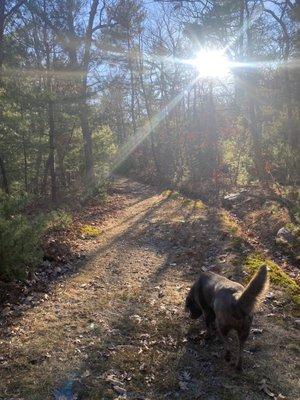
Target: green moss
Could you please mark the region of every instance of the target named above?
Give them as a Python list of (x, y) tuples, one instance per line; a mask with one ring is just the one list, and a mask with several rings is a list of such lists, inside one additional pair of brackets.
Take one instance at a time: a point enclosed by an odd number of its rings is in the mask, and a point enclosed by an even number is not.
[(183, 198), (182, 204), (184, 205), (182, 206), (190, 207), (191, 207), (191, 206), (193, 202), (191, 200), (187, 198)]
[(100, 235), (101, 234), (101, 230), (98, 228), (91, 225), (85, 225), (81, 227), (81, 232), (84, 236), (89, 237), (96, 237)]
[(177, 191), (171, 191), (171, 194), (167, 197), (174, 199), (180, 197), (180, 193)]
[(292, 296), (292, 300), (300, 309), (300, 294), (297, 294), (295, 295)]
[(232, 235), (235, 236), (238, 232), (239, 229), (237, 223), (231, 218), (229, 216), (227, 212), (224, 211), (220, 213), (220, 220), (223, 228), (227, 231)]
[(195, 209), (204, 210), (206, 208), (204, 204), (201, 200), (198, 200), (194, 202), (193, 206)]
[(292, 299), (295, 304), (300, 305), (300, 289), (296, 282), (291, 278), (274, 262), (270, 260), (265, 259), (262, 255), (258, 254), (252, 254), (247, 257), (244, 263), (246, 265), (248, 272), (252, 275), (258, 270), (260, 266), (264, 264), (268, 266), (269, 272), (270, 282), (277, 286), (285, 289), (286, 293), (290, 295)]
[(167, 197), (171, 197), (171, 196), (173, 192), (172, 190), (168, 189), (166, 190), (164, 190), (161, 194), (162, 196)]

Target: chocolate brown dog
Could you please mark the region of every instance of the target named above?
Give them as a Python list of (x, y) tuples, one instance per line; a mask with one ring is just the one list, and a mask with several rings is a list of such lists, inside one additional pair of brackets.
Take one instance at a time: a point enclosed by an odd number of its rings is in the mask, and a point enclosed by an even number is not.
[(242, 370), (242, 353), (244, 344), (249, 335), (254, 312), (258, 303), (262, 298), (268, 286), (268, 275), (266, 266), (261, 266), (259, 270), (245, 288), (240, 284), (217, 274), (207, 272), (201, 273), (199, 278), (194, 284), (190, 290), (186, 299), (186, 310), (190, 312), (191, 318), (196, 319), (203, 314), (209, 335), (214, 321), (221, 337), (224, 341), (226, 350), (225, 359), (229, 362), (231, 357), (228, 340), (228, 333), (232, 330), (236, 330), (239, 341), (239, 349), (237, 362), (235, 366), (237, 370)]

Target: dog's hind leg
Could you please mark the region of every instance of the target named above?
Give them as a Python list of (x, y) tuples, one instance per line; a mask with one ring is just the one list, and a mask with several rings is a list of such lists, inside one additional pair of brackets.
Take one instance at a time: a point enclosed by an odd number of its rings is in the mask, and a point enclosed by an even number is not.
[(213, 324), (215, 320), (215, 316), (214, 312), (209, 310), (210, 311), (205, 310), (204, 313), (204, 318), (207, 330), (207, 333), (206, 338), (209, 339), (212, 337), (213, 329)]

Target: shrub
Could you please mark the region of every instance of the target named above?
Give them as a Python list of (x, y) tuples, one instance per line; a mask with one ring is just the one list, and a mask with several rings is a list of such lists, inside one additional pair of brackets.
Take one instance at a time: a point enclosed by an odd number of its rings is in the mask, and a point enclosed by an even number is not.
[(60, 230), (68, 228), (72, 223), (72, 216), (71, 214), (61, 210), (53, 210), (45, 217), (44, 226), (45, 230)]
[(52, 211), (47, 214), (41, 214), (33, 218), (25, 215), (24, 209), (28, 203), (29, 197), (24, 193), (20, 193), (8, 195), (0, 191), (0, 279), (8, 281), (15, 278), (23, 280), (26, 276), (26, 270), (28, 267), (32, 268), (42, 261), (43, 253), (41, 243), (42, 236), (45, 230), (57, 230), (66, 229), (72, 222), (72, 217), (69, 213), (62, 211)]
[(25, 279), (26, 267), (33, 266), (42, 259), (42, 254), (40, 238), (42, 233), (43, 225), (37, 220), (29, 220), (29, 218), (21, 214), (22, 211), (28, 200), (25, 194), (17, 195), (7, 195), (0, 191), (0, 279), (5, 280), (10, 280), (14, 278)]
[(85, 190), (81, 198), (81, 203), (84, 204), (92, 200), (100, 201), (100, 202), (105, 200), (107, 195), (108, 187), (109, 184), (107, 180), (102, 180), (101, 182), (95, 185), (91, 186)]

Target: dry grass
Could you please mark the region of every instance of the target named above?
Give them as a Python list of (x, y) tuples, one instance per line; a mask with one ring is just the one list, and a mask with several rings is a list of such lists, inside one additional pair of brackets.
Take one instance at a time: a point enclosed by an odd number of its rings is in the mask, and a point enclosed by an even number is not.
[[(263, 313), (258, 315), (255, 326), (263, 329), (263, 335), (251, 335), (246, 349), (244, 374), (238, 376), (221, 358), (222, 346), (218, 340), (208, 344), (202, 339), (203, 323), (190, 321), (184, 313), (184, 301), (188, 288), (206, 262), (214, 263), (222, 251), (229, 257), (233, 236), (220, 240), (224, 230), (238, 234), (236, 229), (220, 218), (219, 214), (202, 206), (190, 207), (188, 200), (184, 205), (181, 198), (155, 194), (140, 188), (134, 202), (130, 200), (126, 209), (117, 221), (111, 220), (99, 228), (103, 232), (98, 241), (98, 249), (82, 267), (76, 275), (54, 286), (50, 296), (26, 312), (0, 335), (1, 360), (0, 399), (17, 397), (30, 400), (52, 399), (56, 390), (71, 382), (72, 390), (83, 399), (114, 399), (118, 397), (116, 386), (126, 389), (129, 398), (170, 399), (245, 399), (258, 400), (266, 397), (259, 389), (259, 383), (262, 378), (266, 379), (276, 394), (282, 393), (289, 398), (296, 398), (296, 372), (289, 366), (296, 363), (297, 354), (296, 333), (292, 321), (286, 318), (284, 310), (271, 303), (265, 304)], [(221, 272), (228, 273), (226, 263), (223, 263)], [(119, 384), (112, 383), (111, 376)], [(276, 314), (267, 318), (266, 314)]]

